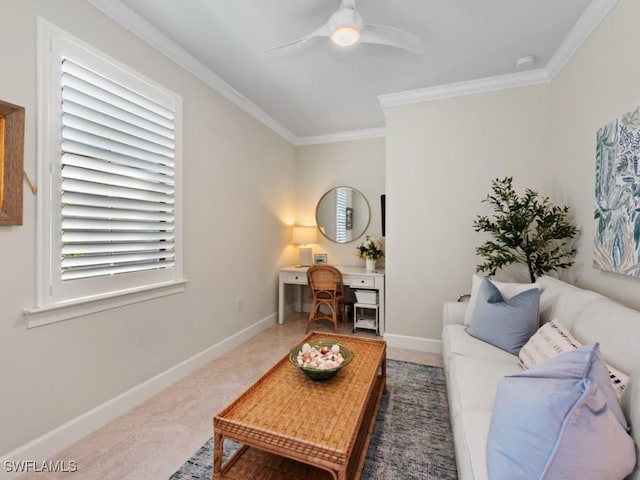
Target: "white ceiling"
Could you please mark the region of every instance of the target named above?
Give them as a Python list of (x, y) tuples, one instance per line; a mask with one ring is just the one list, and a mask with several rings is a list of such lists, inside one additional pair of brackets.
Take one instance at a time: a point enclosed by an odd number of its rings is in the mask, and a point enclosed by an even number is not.
[[(303, 36), (325, 23), (339, 5), (338, 0), (87, 0), (92, 4), (146, 40), (294, 143), (309, 143), (311, 139), (337, 138), (341, 135), (370, 136), (378, 134), (385, 123), (378, 96), (408, 91), (428, 91), (447, 85), (492, 77), (550, 79), (614, 4), (615, 0), (359, 0), (355, 5), (366, 23), (392, 26), (409, 31), (421, 39), (425, 51), (420, 55), (386, 46), (363, 44), (344, 49), (334, 46), (325, 38), (314, 39), (294, 49), (264, 54), (265, 49)], [(523, 55), (535, 55), (536, 62), (527, 72), (517, 69), (514, 62)]]

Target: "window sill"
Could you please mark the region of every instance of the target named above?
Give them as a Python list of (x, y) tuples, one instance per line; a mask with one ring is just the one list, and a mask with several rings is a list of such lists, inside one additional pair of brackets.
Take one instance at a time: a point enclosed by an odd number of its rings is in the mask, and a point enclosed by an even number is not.
[(189, 280), (180, 280), (138, 289), (119, 292), (106, 296), (99, 296), (87, 298), (80, 300), (67, 302), (40, 307), (27, 308), (23, 310), (23, 316), (26, 320), (26, 328), (32, 328), (41, 326), (125, 306), (175, 294), (183, 293)]

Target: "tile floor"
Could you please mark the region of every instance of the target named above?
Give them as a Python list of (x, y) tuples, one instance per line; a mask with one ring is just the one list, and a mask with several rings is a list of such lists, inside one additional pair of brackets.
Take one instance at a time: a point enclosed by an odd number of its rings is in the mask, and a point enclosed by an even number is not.
[[(52, 457), (53, 461), (77, 461), (78, 470), (74, 473), (33, 473), (20, 476), (20, 480), (52, 480), (64, 478), (79, 480), (167, 480), (212, 434), (212, 420), (214, 415), (243, 391), (274, 363), (288, 352), (291, 347), (304, 336), (307, 315), (293, 314), (287, 317), (283, 325), (275, 324), (223, 356), (210, 362), (190, 375)], [(441, 355), (388, 347), (388, 358), (430, 365), (442, 366)], [(318, 331), (332, 331), (332, 325), (326, 322), (316, 322), (312, 329)], [(340, 325), (340, 333), (352, 334), (351, 325)], [(358, 336), (375, 336), (374, 331), (358, 330)]]

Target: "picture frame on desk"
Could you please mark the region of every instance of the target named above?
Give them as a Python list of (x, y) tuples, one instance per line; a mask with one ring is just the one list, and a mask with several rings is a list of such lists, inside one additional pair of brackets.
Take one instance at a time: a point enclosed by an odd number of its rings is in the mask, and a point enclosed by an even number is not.
[(328, 254), (326, 253), (320, 253), (318, 254), (314, 254), (314, 265), (323, 265), (328, 264)]

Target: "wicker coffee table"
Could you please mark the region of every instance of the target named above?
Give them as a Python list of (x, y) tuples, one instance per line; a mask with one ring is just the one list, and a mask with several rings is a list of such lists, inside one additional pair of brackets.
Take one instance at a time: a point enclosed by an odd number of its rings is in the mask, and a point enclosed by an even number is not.
[[(213, 479), (258, 480), (266, 479), (345, 480), (359, 480), (381, 397), (386, 385), (386, 342), (376, 339), (359, 338), (351, 336), (313, 332), (302, 341), (309, 341), (324, 338), (334, 339), (344, 345), (354, 353), (353, 361), (329, 380), (312, 381), (284, 357), (234, 401), (214, 417), (214, 459)], [(223, 442), (227, 438), (242, 444), (223, 465), (222, 460)]]

